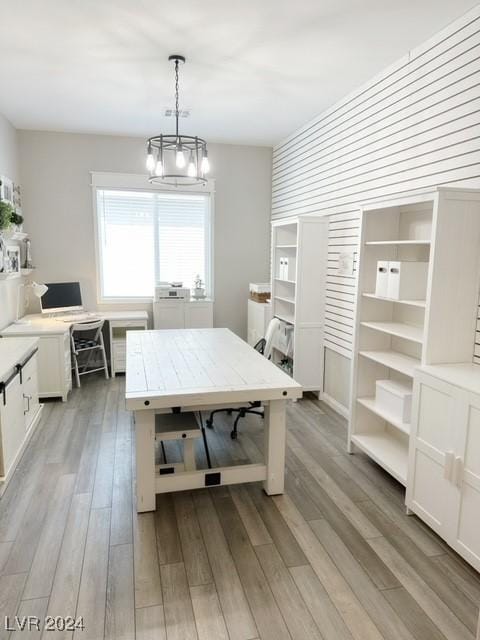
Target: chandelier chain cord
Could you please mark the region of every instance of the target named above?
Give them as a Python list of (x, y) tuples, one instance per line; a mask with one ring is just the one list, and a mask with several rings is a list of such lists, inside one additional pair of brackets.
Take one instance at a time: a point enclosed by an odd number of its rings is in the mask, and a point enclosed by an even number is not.
[(178, 128), (179, 112), (179, 79), (178, 68), (179, 64), (178, 60), (175, 60), (175, 85), (176, 103), (176, 107), (175, 111), (176, 117), (176, 134), (178, 138), (178, 132), (179, 126)]

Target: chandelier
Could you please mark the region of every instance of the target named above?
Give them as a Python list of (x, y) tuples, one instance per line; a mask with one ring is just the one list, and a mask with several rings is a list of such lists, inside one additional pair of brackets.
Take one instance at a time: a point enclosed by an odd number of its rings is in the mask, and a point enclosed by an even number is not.
[(166, 184), (178, 186), (187, 185), (203, 185), (207, 183), (206, 175), (210, 168), (206, 141), (196, 136), (183, 135), (179, 133), (179, 63), (185, 63), (185, 57), (180, 55), (170, 55), (168, 59), (174, 62), (175, 72), (175, 134), (162, 134), (149, 138), (147, 142), (147, 154), (146, 167), (149, 173), (149, 181), (153, 183)]

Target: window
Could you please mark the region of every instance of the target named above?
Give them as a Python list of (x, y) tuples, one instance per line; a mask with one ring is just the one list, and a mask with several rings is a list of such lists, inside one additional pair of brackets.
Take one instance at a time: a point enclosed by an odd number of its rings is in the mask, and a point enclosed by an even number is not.
[(205, 194), (97, 189), (97, 210), (100, 296), (101, 300), (152, 298), (156, 281), (181, 281), (186, 287), (193, 288), (195, 278), (198, 274), (206, 286), (207, 295), (211, 294), (211, 241), (210, 196)]

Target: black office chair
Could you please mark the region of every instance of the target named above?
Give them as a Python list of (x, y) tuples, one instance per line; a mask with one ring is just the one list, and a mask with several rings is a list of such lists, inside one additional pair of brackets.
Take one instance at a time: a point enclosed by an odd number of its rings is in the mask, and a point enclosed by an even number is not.
[[(230, 437), (235, 440), (238, 434), (237, 428), (239, 420), (249, 414), (254, 414), (264, 418), (263, 410), (258, 410), (262, 406), (261, 402), (257, 401), (255, 402), (250, 402), (248, 407), (234, 408), (228, 408), (218, 409), (211, 412), (209, 417), (206, 422), (206, 426), (211, 429), (213, 428), (213, 416), (218, 413), (225, 412), (230, 415), (234, 412), (239, 412), (234, 422), (233, 428), (230, 434)], [(263, 355), (265, 355), (265, 347), (267, 342), (266, 338), (262, 338), (254, 345), (254, 349)]]

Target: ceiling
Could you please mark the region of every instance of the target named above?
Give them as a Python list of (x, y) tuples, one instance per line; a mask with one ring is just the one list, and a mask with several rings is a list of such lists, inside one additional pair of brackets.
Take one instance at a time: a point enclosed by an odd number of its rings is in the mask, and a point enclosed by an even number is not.
[(474, 6), (475, 0), (191, 0), (175, 1), (153, 0), (2, 0), (0, 27), (0, 111), (18, 128), (62, 131), (147, 136), (172, 130), (174, 122), (162, 114), (173, 105), (173, 69), (166, 59), (171, 52), (186, 55), (188, 63), (180, 70), (181, 107), (192, 110), (189, 118), (180, 120), (183, 132), (201, 136), (209, 141), (266, 145), (274, 144)]

